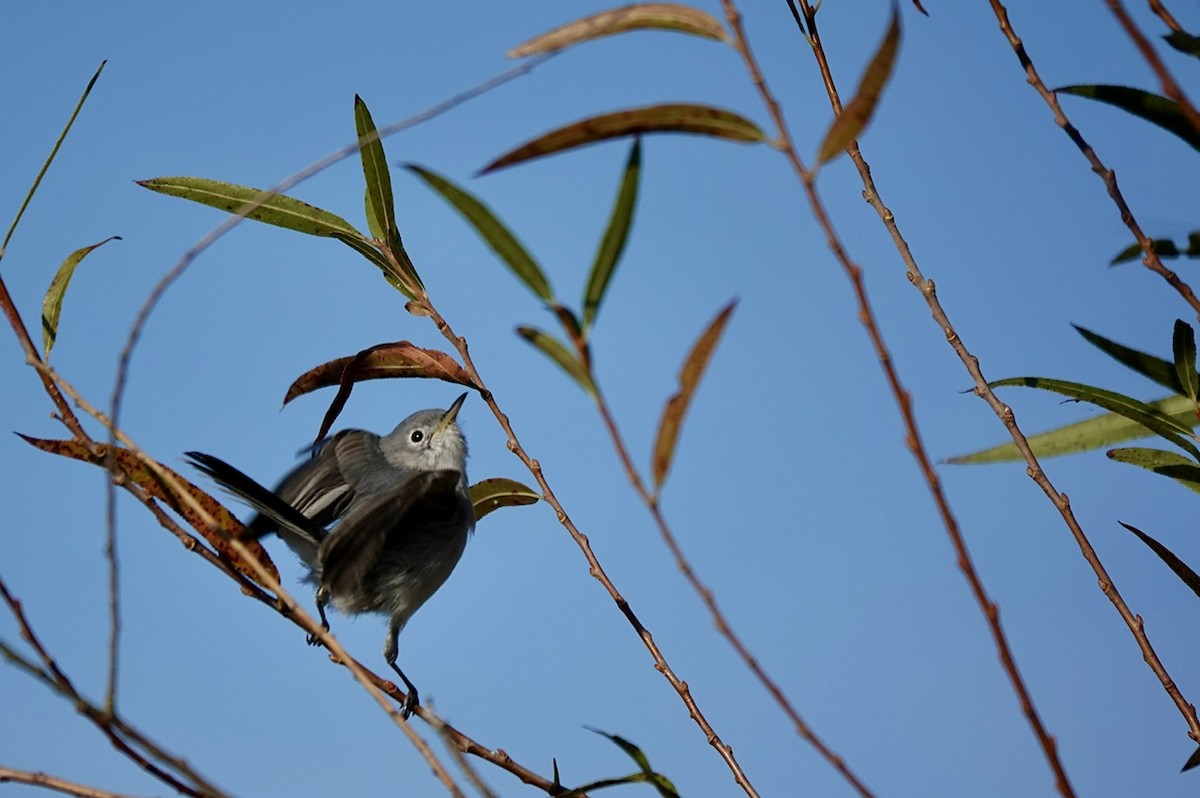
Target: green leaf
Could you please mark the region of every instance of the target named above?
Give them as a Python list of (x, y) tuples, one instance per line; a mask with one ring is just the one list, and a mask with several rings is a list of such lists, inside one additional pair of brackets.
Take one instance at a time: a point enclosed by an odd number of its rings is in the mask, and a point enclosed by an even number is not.
[(547, 303), (554, 303), (553, 292), (543, 272), (528, 251), (491, 210), (475, 197), (443, 176), (415, 164), (405, 164), (406, 168), (415, 174), (436, 191), (469, 222), (488, 245), (526, 286)]
[(735, 301), (725, 306), (708, 326), (694, 345), (679, 374), (679, 391), (669, 399), (664, 409), (654, 447), (652, 461), (652, 471), (656, 494), (661, 490), (675, 452), (675, 448), (684, 417), (707, 364), (736, 305)]
[(1132, 526), (1123, 522), (1118, 522), (1144, 542), (1193, 592), (1200, 596), (1200, 576), (1192, 569), (1169, 550), (1151, 536)]
[(1184, 394), (1195, 402), (1200, 391), (1200, 378), (1197, 374), (1196, 363), (1197, 352), (1194, 332), (1191, 326), (1181, 320), (1176, 320), (1173, 331), (1173, 344), (1174, 366)]
[(1180, 383), (1174, 366), (1171, 362), (1123, 345), (1078, 325), (1073, 325), (1074, 329), (1090, 343), (1122, 364), (1177, 394), (1183, 394), (1183, 389)]
[(898, 50), (901, 31), (900, 15), (897, 7), (893, 5), (891, 18), (886, 34), (867, 67), (853, 97), (836, 117), (825, 136), (817, 157), (819, 163), (825, 163), (837, 156), (859, 137), (873, 115), (883, 90), (891, 75)]
[(399, 274), (397, 267), (377, 248), (375, 244), (356, 233), (352, 235), (336, 232), (332, 236), (363, 256), (374, 265), (381, 270), (386, 280), (411, 300), (416, 300), (415, 293)]
[[(1087, 451), (1127, 441), (1148, 437), (1151, 433), (1143, 425), (1115, 413), (1107, 413), (1103, 415), (1066, 425), (1028, 438), (1027, 442), (1038, 459)], [(980, 464), (1021, 460), (1022, 456), (1013, 443), (1009, 442), (988, 449), (965, 455), (949, 458), (945, 462), (956, 464)], [(1172, 396), (1148, 403), (1152, 407), (1182, 423), (1197, 423), (1193, 404), (1186, 397)]]
[(1022, 386), (1035, 388), (1065, 395), (1075, 399), (1091, 403), (1118, 414), (1138, 423), (1191, 454), (1200, 461), (1200, 450), (1179, 434), (1191, 435), (1191, 424), (1178, 421), (1149, 404), (1118, 393), (1084, 384), (1050, 378), (1030, 377), (1019, 377), (991, 382), (990, 387)]
[(709, 14), (688, 6), (672, 3), (641, 3), (601, 12), (573, 21), (542, 34), (508, 51), (508, 57), (517, 58), (543, 53), (556, 52), (576, 44), (623, 32), (639, 30), (670, 30), (725, 42), (729, 39), (721, 23)]
[(653, 784), (662, 798), (679, 798), (677, 791), (673, 784), (665, 777), (653, 770), (645, 753), (636, 745), (622, 737), (590, 727), (586, 727), (590, 731), (607, 738), (624, 751), (638, 766), (641, 778), (627, 777), (623, 781), (628, 783), (643, 781)]
[(248, 206), (261, 200), (261, 204), (247, 213), (247, 217), (261, 222), (315, 236), (330, 237), (341, 235), (364, 239), (365, 237), (343, 218), (291, 197), (267, 192), (255, 188), (197, 177), (164, 177), (137, 181), (138, 185), (156, 192), (186, 199), (236, 214)]
[[(1185, 253), (1181, 251), (1174, 241), (1170, 239), (1161, 238), (1152, 240), (1155, 252), (1161, 259), (1167, 259), (1176, 258), (1186, 254), (1192, 257), (1197, 256), (1190, 251)], [(1109, 265), (1114, 266), (1124, 263), (1141, 260), (1144, 251), (1140, 243), (1135, 242), (1121, 251), (1110, 261)]]
[(1182, 31), (1173, 31), (1162, 38), (1172, 47), (1178, 51), (1185, 54), (1200, 57), (1200, 37), (1195, 36)]
[(1189, 758), (1185, 763), (1180, 772), (1185, 772), (1196, 767), (1198, 765), (1200, 765), (1200, 748), (1197, 749)]
[(733, 112), (705, 105), (689, 104), (659, 104), (593, 116), (564, 126), (538, 137), (504, 154), (482, 169), (480, 174), (486, 174), (508, 166), (609, 139), (639, 134), (673, 132), (690, 133), (749, 143), (766, 141), (766, 136), (754, 123)]
[(371, 232), (380, 242), (391, 243), (398, 235), (394, 209), (394, 200), (386, 156), (371, 115), (364, 101), (356, 93), (354, 101), (355, 122), (366, 187), (367, 216)]
[(541, 494), (521, 483), (514, 480), (503, 478), (489, 478), (470, 486), (470, 494), (477, 521), (499, 508), (534, 504), (542, 498)]
[(1174, 452), (1150, 448), (1131, 447), (1109, 450), (1106, 455), (1112, 460), (1137, 466), (1174, 479), (1183, 486), (1200, 493), (1200, 466), (1187, 458)]
[(527, 326), (519, 326), (516, 330), (518, 334), (540, 350), (557, 364), (593, 397), (597, 397), (597, 390), (593, 381), (584, 365), (559, 341), (543, 331)]
[(1115, 106), (1127, 112), (1145, 119), (1174, 134), (1195, 148), (1200, 150), (1200, 134), (1190, 124), (1176, 102), (1168, 98), (1138, 89), (1121, 85), (1070, 85), (1056, 89), (1056, 93), (1065, 93), (1087, 98)]
[(589, 277), (584, 296), (583, 325), (588, 328), (592, 326), (610, 280), (626, 244), (636, 205), (640, 173), (641, 155), (641, 143), (639, 138), (634, 141), (625, 168), (624, 174), (605, 233), (598, 249)]
[(44, 352), (42, 357), (47, 360), (56, 340), (62, 304), (68, 286), (79, 263), (92, 251), (112, 240), (121, 240), (121, 236), (111, 236), (95, 244), (81, 248), (72, 253), (62, 264), (48, 287), (43, 303), (42, 322)]
[(0, 261), (4, 256), (8, 245), (25, 211), (39, 187), (41, 182), (57, 154), (84, 104), (108, 61), (104, 60), (90, 79), (72, 113), (26, 194), (0, 245)]

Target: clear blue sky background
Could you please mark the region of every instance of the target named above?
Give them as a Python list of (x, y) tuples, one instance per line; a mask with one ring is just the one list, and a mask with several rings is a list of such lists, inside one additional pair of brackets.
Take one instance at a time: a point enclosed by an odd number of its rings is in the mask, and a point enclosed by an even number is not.
[[(639, 215), (593, 339), (599, 377), (641, 465), (686, 349), (722, 304), (741, 299), (687, 421), (663, 503), (683, 545), (744, 639), (814, 728), (880, 796), (1050, 796), (1054, 787), (926, 492), (851, 296), (782, 157), (771, 149), (672, 136), (647, 139)], [(423, 4), (418, 12), (393, 3), (22, 4), (7, 10), (0, 60), (0, 217), (11, 218), (87, 80), (103, 58), (110, 62), (7, 253), (2, 273), (30, 325), (55, 268), (76, 247), (123, 235), (84, 262), (67, 298), (54, 365), (93, 402), (107, 404), (118, 351), (147, 292), (191, 244), (223, 219), (221, 213), (139, 189), (134, 179), (191, 174), (266, 187), (353, 140), (352, 95), (362, 94), (380, 125), (404, 118), (507, 68), (506, 48), (606, 4), (576, 1), (528, 4)], [(1137, 266), (1105, 268), (1129, 238), (1101, 184), (1028, 86), (986, 3), (926, 1), (929, 19), (902, 3), (905, 31), (896, 74), (863, 146), (884, 195), (962, 336), (991, 379), (1031, 373), (1087, 381), (1153, 399), (1161, 393), (1086, 345), (1069, 321), (1166, 357), (1172, 321), (1190, 312), (1162, 280)], [(547, 775), (555, 758), (567, 784), (629, 772), (629, 760), (585, 725), (627, 736), (689, 797), (740, 793), (548, 507), (509, 510), (483, 520), (456, 573), (401, 636), (401, 661), (429, 704), (468, 734)], [(136, 723), (236, 795), (439, 794), (428, 769), (369, 698), (293, 626), (249, 600), (122, 495), (119, 513), (124, 609), (121, 707)], [(764, 796), (852, 794), (800, 738), (720, 638), (631, 492), (586, 395), (512, 333), (516, 324), (553, 322), (445, 204), (401, 170), (393, 173), (404, 239), (438, 306), (468, 340), (487, 381), (608, 570)], [(329, 392), (278, 409), (288, 383), (312, 365), (387, 340), (445, 345), (365, 263), (335, 243), (246, 223), (202, 256), (157, 308), (133, 363), (124, 428), (151, 454), (180, 469), (183, 450), (208, 450), (271, 482), (317, 429)], [(1200, 774), (1176, 772), (1195, 745), (1050, 504), (1019, 465), (938, 469), (1044, 720), (1080, 795), (1195, 795)], [(601, 111), (654, 102), (699, 101), (736, 109), (767, 127), (768, 120), (732, 49), (674, 33), (643, 33), (585, 45), (467, 106), (385, 142), (390, 162), (418, 161), (470, 186), (520, 233), (566, 301), (579, 297), (628, 149), (609, 143), (475, 180), (471, 174), (499, 153), (553, 126)], [(0, 436), (5, 521), (0, 536), (0, 571), (63, 666), (92, 697), (102, 697), (107, 636), (102, 473)], [(1200, 694), (1197, 601), (1117, 520), (1138, 524), (1198, 565), (1193, 493), (1096, 453), (1046, 463), (1186, 697)], [(819, 185), (866, 283), (932, 455), (941, 459), (1006, 438), (912, 286), (847, 161), (828, 166)], [(0, 762), (138, 795), (165, 793), (44, 688), (8, 666), (0, 669)], [(1195, 225), (1196, 153), (1171, 136), (1109, 108), (1066, 97), (1066, 108), (1119, 177), (1131, 206), (1149, 232), (1180, 237)], [(1012, 2), (1013, 21), (1048, 83), (1157, 85), (1100, 1)], [(745, 3), (748, 32), (803, 153), (814, 153), (831, 116), (812, 57), (783, 3)], [(821, 29), (840, 84), (849, 93), (887, 23), (888, 3), (825, 3)], [(458, 392), (442, 383), (377, 382), (359, 386), (339, 423), (384, 431), (413, 409), (447, 405)], [(35, 377), (11, 342), (0, 359), (0, 427), (46, 437), (63, 436)], [(472, 398), (459, 416), (471, 443), (470, 476), (527, 478), (483, 404)], [(361, 168), (349, 159), (292, 191), (363, 226)], [(1026, 431), (1039, 431), (1096, 412), (1024, 390), (1005, 393)], [(380, 666), (381, 619), (334, 617), (334, 632), (365, 663)], [(481, 773), (501, 796), (534, 793), (486, 764)], [(268, 541), (289, 583), (308, 600), (286, 549)], [(1190, 0), (1175, 9), (1195, 31), (1200, 15)], [(0, 636), (16, 642), (15, 624), (0, 613)], [(1196, 65), (1167, 56), (1184, 79)], [(1160, 30), (1137, 3), (1141, 25)]]

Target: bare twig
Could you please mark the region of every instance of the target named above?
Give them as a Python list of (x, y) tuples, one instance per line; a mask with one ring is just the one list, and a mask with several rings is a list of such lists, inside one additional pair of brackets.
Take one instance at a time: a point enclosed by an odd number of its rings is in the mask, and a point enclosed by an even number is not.
[[(778, 103), (767, 86), (751, 50), (742, 25), (740, 13), (733, 0), (722, 0), (737, 47), (776, 127), (779, 145), (806, 191), (812, 213), (826, 236), (827, 244), (851, 283), (859, 309), (859, 317), (872, 343), (904, 423), (907, 445), (917, 462), (956, 554), (958, 563), (988, 624), (998, 653), (1033, 731), (1055, 776), (1059, 792), (1066, 797), (1074, 795), (1069, 780), (1058, 756), (1055, 742), (1042, 723), (1018, 669), (999, 620), (998, 606), (988, 595), (975, 568), (955, 516), (931, 461), (918, 428), (909, 391), (903, 386), (882, 333), (876, 321), (862, 277), (862, 270), (846, 253), (817, 189), (815, 172), (806, 168), (796, 152)], [(816, 11), (807, 0), (799, 0), (807, 27), (805, 33), (822, 66), (822, 74), (836, 112), (840, 112), (840, 104), (824, 56), (816, 23)], [(922, 292), (936, 302), (932, 282), (928, 281)]]
[(1149, 7), (1173, 32), (1181, 32), (1183, 29), (1166, 7), (1162, 4), (1161, 0), (1149, 0)]
[[(983, 397), (1004, 422), (1028, 466), (1028, 472), (1059, 510), (1087, 561), (1098, 578), (1101, 589), (1113, 604), (1133, 635), (1147, 663), (1183, 716), (1189, 727), (1189, 737), (1200, 743), (1200, 723), (1194, 706), (1188, 703), (1158, 657), (1145, 633), (1143, 620), (1132, 612), (1122, 598), (1071, 511), (1068, 496), (1058, 492), (1049, 481), (1016, 423), (1011, 409), (997, 399), (988, 386), (975, 358), (968, 353), (936, 300), (931, 281), (925, 280), (914, 270), (914, 284), (930, 286), (925, 292), (935, 317), (975, 380), (977, 394)], [(1160, 274), (1200, 313), (1200, 304), (1190, 287), (1162, 265), (1149, 238), (1144, 235), (1117, 188), (1115, 176), (1102, 162), (1063, 113), (1054, 94), (1047, 89), (1011, 24), (1006, 8), (997, 0), (989, 0), (1002, 32), (1009, 42), (1025, 72), (1029, 83), (1043, 97), (1058, 123), (1077, 146), (1104, 181), (1110, 195), (1120, 210), (1122, 219), (1140, 242), (1146, 255), (1142, 263)], [(916, 269), (906, 245), (896, 232), (892, 232), (910, 270)]]
[(465, 339), (457, 335), (431, 302), (426, 300), (421, 307), (422, 315), (428, 315), (443, 335), (460, 354), (464, 368), (479, 389), (482, 398), (493, 413), (507, 437), (508, 448), (518, 457), (534, 478), (541, 489), (544, 499), (555, 511), (560, 524), (567, 530), (586, 558), (591, 574), (603, 586), (650, 653), (656, 668), (674, 688), (708, 741), (724, 760), (738, 785), (752, 798), (757, 798), (758, 794), (733, 754), (732, 747), (724, 743), (702, 712), (694, 699), (686, 682), (680, 679), (669, 665), (650, 632), (642, 623), (606, 573), (591, 547), (588, 538), (575, 525), (547, 482), (539, 462), (531, 457), (521, 445), (507, 415), (502, 411), (477, 370)]
[(26, 771), (0, 766), (0, 783), (17, 783), (40, 787), (69, 795), (79, 796), (79, 798), (132, 798), (126, 794), (117, 793), (74, 782), (42, 772)]

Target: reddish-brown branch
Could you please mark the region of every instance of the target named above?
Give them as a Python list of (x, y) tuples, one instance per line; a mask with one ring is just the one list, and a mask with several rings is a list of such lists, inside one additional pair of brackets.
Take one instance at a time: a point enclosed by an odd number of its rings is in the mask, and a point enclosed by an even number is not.
[(26, 771), (0, 766), (0, 783), (16, 783), (39, 787), (82, 798), (131, 798), (129, 796), (74, 782), (42, 772)]
[(1173, 16), (1162, 3), (1161, 0), (1149, 0), (1149, 7), (1173, 32), (1182, 32), (1182, 28)]

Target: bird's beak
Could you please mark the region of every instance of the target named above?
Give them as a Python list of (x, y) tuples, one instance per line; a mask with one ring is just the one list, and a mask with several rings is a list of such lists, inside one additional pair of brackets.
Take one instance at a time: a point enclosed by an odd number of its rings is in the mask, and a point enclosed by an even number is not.
[(459, 411), (465, 400), (468, 396), (468, 393), (462, 393), (451, 405), (444, 413), (433, 432), (431, 436), (435, 437), (447, 428), (450, 424), (454, 422)]

